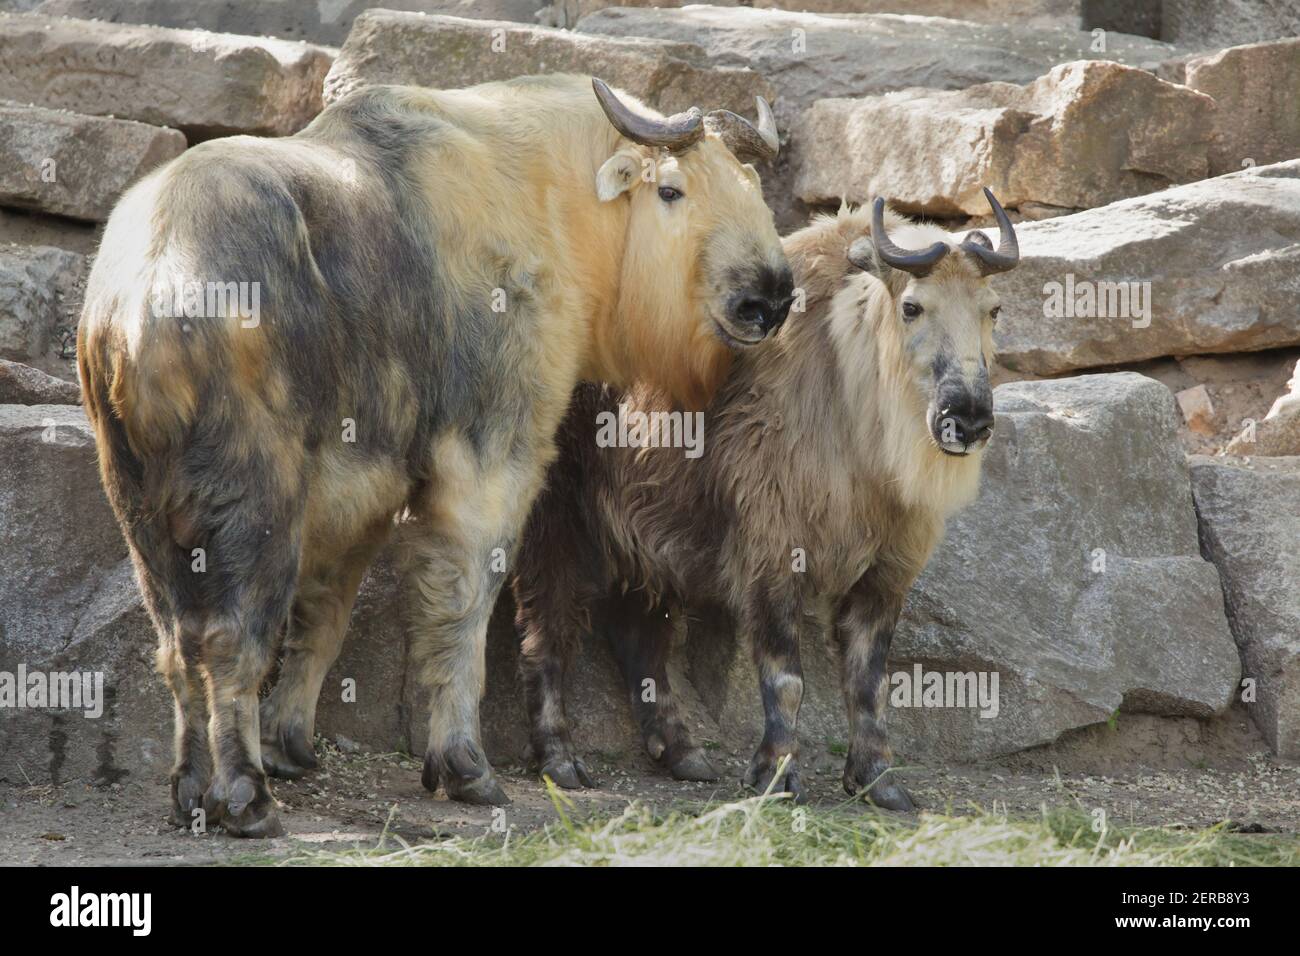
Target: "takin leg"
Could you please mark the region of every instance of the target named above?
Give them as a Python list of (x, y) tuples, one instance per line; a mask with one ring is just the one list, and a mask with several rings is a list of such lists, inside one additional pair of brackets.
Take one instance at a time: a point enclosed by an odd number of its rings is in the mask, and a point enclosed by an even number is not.
[(895, 625), (900, 612), (905, 591), (887, 588), (877, 572), (873, 570), (864, 575), (841, 604), (837, 613), (836, 636), (842, 655), (842, 676), (851, 734), (851, 741), (843, 777), (844, 788), (851, 795), (865, 794), (870, 801), (883, 808), (901, 811), (915, 810), (913, 799), (891, 773), (892, 755), (887, 739), (885, 723), (888, 695), (887, 659)]
[(318, 766), (313, 744), (316, 709), (325, 677), (339, 655), (362, 577), (388, 535), (392, 520), (386, 517), (372, 525), (353, 545), (339, 554), (336, 548), (319, 545), (307, 548), (284, 646), (282, 663), (275, 688), (260, 704), (262, 765), (271, 776), (293, 779)]
[(673, 634), (673, 622), (662, 607), (646, 608), (644, 596), (632, 594), (610, 599), (605, 617), (605, 627), (625, 681), (636, 718), (641, 729), (647, 752), (650, 757), (668, 768), (675, 780), (714, 781), (720, 777), (702, 750), (693, 740), (679, 712), (670, 687), (667, 665)]
[(499, 465), (485, 465), (468, 442), (456, 436), (442, 440), (436, 451), (437, 479), (412, 506), (418, 520), (411, 551), (415, 560), (410, 575), (415, 616), (412, 653), (423, 684), (429, 688), (430, 725), (422, 782), (432, 792), (442, 783), (450, 798), (473, 804), (505, 804), (510, 802), (486, 759), (481, 743), (479, 707), (486, 680), (485, 648), (489, 617), (507, 573), (506, 562), (513, 557), (515, 543), (540, 482), (544, 462), (507, 461)]
[(804, 690), (799, 654), (799, 625), (802, 616), (798, 602), (790, 596), (752, 595), (740, 621), (752, 636), (765, 719), (764, 735), (743, 779), (746, 785), (761, 793), (773, 786), (775, 792), (788, 792), (799, 802), (803, 797), (797, 762), (798, 744), (795, 725)]
[(203, 680), (196, 661), (186, 661), (182, 652), (182, 642), (179, 633), (170, 633), (160, 644), (156, 663), (174, 697), (174, 740), (175, 762), (170, 776), (172, 809), (170, 818), (173, 825), (184, 828), (192, 825), (212, 779), (212, 760), (208, 743), (207, 723), (208, 719)]
[(558, 581), (555, 575), (567, 572), (567, 553), (555, 554), (548, 568), (546, 559), (532, 553), (533, 531), (531, 525), (521, 555), (521, 570), (514, 582), (517, 612), (515, 625), (522, 636), (520, 669), (530, 727), (531, 744), (540, 774), (566, 790), (597, 786), (583, 761), (575, 755), (565, 708), (564, 683), (568, 668), (584, 634), (590, 632), (590, 595), (586, 595), (587, 588), (578, 581)]

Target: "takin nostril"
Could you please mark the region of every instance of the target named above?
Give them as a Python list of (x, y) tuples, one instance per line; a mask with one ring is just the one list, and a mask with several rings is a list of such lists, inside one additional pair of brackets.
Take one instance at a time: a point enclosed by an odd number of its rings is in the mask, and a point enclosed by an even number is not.
[(748, 296), (741, 300), (736, 309), (736, 316), (739, 323), (758, 326), (765, 331), (770, 327), (772, 314), (770, 304), (766, 299), (754, 296)]

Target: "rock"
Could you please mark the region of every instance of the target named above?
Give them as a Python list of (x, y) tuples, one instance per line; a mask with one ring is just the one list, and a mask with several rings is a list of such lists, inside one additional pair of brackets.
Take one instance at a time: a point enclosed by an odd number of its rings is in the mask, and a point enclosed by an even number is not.
[(995, 82), (956, 92), (913, 90), (856, 99), (824, 99), (812, 104), (792, 130), (796, 193), (805, 203), (864, 202), (885, 195), (902, 211), (942, 216), (983, 215), (989, 210), (981, 189), (990, 187), (1005, 207), (1016, 208), (1027, 203), (1070, 208), (1089, 208), (1206, 177), (1214, 104), (1209, 97), (1163, 81), (1148, 72), (1110, 62), (1085, 60), (1059, 66), (1025, 87)]
[(1007, 752), (1047, 742), (1066, 730), (1106, 720), (1115, 710), (1206, 717), (1228, 707), (1240, 669), (1215, 584), (1215, 570), (1201, 559), (1186, 467), (1176, 435), (1177, 415), (1170, 393), (1158, 383), (1131, 372), (1001, 385), (995, 391), (997, 434), (986, 455), (981, 497), (951, 521), (946, 537), (912, 593), (895, 641), (891, 672), (922, 662), (926, 670), (998, 672), (1001, 698), (998, 718), (985, 719), (972, 710), (894, 709), (890, 718), (906, 752), (961, 760)]
[(1094, 37), (1078, 30), (980, 24), (930, 17), (867, 14), (834, 16), (734, 7), (691, 6), (678, 9), (606, 9), (584, 16), (577, 25), (578, 32), (608, 36), (639, 36), (700, 44), (717, 65), (749, 66), (765, 76), (778, 91), (777, 118), (789, 122), (819, 98), (863, 96), (908, 88), (959, 89), (990, 81), (1029, 83), (1059, 63), (1082, 59), (1102, 59), (1137, 65), (1165, 60), (1177, 54), (1173, 46), (1142, 38), (1108, 35), (1105, 51), (1093, 51)]
[(1213, 97), (1218, 107), (1215, 118), (1216, 140), (1210, 151), (1211, 175), (1240, 170), (1244, 166), (1268, 164), (1300, 157), (1300, 111), (1295, 104), (1300, 88), (1300, 37), (1281, 40), (1235, 47), (1188, 60), (1185, 66), (1185, 82), (1189, 86)]
[(744, 68), (716, 68), (691, 44), (581, 36), (567, 31), (509, 23), (371, 10), (361, 15), (325, 81), (325, 100), (331, 102), (362, 85), (392, 83), (453, 88), (534, 73), (571, 72), (595, 75), (669, 113), (695, 106), (727, 108), (753, 117), (755, 94), (773, 98), (772, 88), (758, 75)]
[(1197, 49), (1212, 49), (1300, 35), (1300, 5), (1293, 0), (1162, 0), (1160, 36), (1162, 40)]
[(26, 14), (0, 14), (0, 87), (6, 100), (98, 116), (111, 116), (182, 130), (191, 140), (235, 133), (286, 135), (302, 129), (321, 109), (320, 89), (333, 55), (325, 48), (281, 40)]
[(103, 689), (103, 714), (97, 717), (56, 709), (0, 709), (0, 780), (25, 785), (66, 782), (75, 779), (113, 783), (144, 767), (163, 774), (170, 762), (169, 694), (153, 670), (154, 639), (136, 590), (126, 548), (100, 486), (92, 433), (81, 409), (77, 407), (0, 405), (0, 568), (0, 672), (15, 676), (22, 667), (29, 673), (65, 672), (99, 678)]
[(0, 202), (89, 221), (104, 221), (121, 193), (135, 180), (160, 163), (180, 155), (186, 149), (186, 138), (178, 131), (125, 120), (108, 119), (48, 109), (0, 105)]
[(76, 326), (80, 305), (80, 292), (88, 267), (86, 256), (53, 247), (8, 245), (0, 247), (0, 357), (24, 362), (44, 356), (49, 349), (56, 329), (62, 324)]
[(82, 403), (78, 385), (51, 376), (40, 370), (24, 364), (0, 359), (0, 405), (74, 405)]
[(1300, 457), (1255, 457), (1246, 465), (1237, 459), (1194, 456), (1190, 463), (1193, 490), (1200, 521), (1203, 553), (1218, 566), (1229, 623), (1241, 653), (1244, 675), (1256, 682), (1253, 701), (1244, 687), (1243, 696), (1256, 724), (1280, 757), (1300, 760), (1300, 569), (1295, 558), (1300, 535)]
[[(1042, 26), (1067, 26), (1072, 29), (1078, 28), (1081, 0), (801, 0), (796, 4), (783, 0), (716, 0), (711, 6), (722, 7), (747, 6), (769, 9), (786, 9), (797, 6), (800, 11), (823, 14), (842, 14), (884, 13), (947, 18), (976, 22)], [(556, 0), (537, 14), (539, 21), (551, 26), (572, 27), (585, 15), (610, 7), (680, 7), (690, 5), (679, 0)]]
[[(46, 0), (35, 9), (38, 13), (130, 23), (206, 30), (214, 32), (278, 37), (336, 46), (343, 44), (356, 16), (372, 5), (368, 0), (223, 0), (219, 3), (190, 0)], [(382, 6), (386, 9), (533, 23), (543, 0), (384, 0)]]
[(35, 211), (0, 208), (0, 250), (11, 244), (34, 246), (53, 246), (84, 255), (93, 255), (97, 249), (99, 229), (96, 225), (43, 214)]
[(1211, 435), (1215, 434), (1215, 409), (1205, 384), (1197, 386), (1177, 392), (1175, 396), (1187, 426), (1200, 434)]
[(1287, 385), (1289, 390), (1275, 401), (1265, 417), (1259, 422), (1249, 423), (1224, 449), (1225, 453), (1237, 455), (1284, 456), (1300, 455), (1300, 361)]
[(1128, 363), (1166, 355), (1251, 351), (1300, 343), (1300, 313), (1295, 309), (1296, 277), (1300, 262), (1300, 161), (1291, 161), (1190, 184), (1067, 216), (1017, 226), (1022, 258), (1018, 268), (993, 280), (1002, 297), (1002, 310), (994, 334), (1000, 364), (1021, 373), (1048, 375), (1081, 368)]

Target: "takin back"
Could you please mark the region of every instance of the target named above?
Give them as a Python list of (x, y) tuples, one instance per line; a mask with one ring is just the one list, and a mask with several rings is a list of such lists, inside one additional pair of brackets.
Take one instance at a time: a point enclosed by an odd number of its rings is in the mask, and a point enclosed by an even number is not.
[[(496, 555), (511, 556), (554, 449), (553, 437), (577, 380), (656, 381), (686, 405), (705, 402), (725, 372), (732, 350), (756, 343), (782, 323), (791, 299), (791, 275), (750, 159), (774, 156), (778, 132), (762, 101), (757, 126), (729, 111), (691, 111), (666, 118), (586, 77), (553, 75), (450, 91), (378, 86), (341, 98), (293, 138), (221, 138), (197, 146), (135, 184), (112, 212), (86, 294), (77, 347), (86, 408), (95, 427), (104, 486), (129, 544), (142, 592), (161, 641), (157, 660), (177, 702), (172, 807), (175, 823), (188, 825), (198, 810), (236, 835), (267, 836), (281, 831), (264, 771), (292, 778), (314, 767), (314, 718), (323, 678), (339, 652), (361, 576), (403, 511), (409, 514), (414, 657), (431, 700), (423, 785), (464, 801), (497, 804), (507, 799), (480, 747), (479, 714), (487, 620), (504, 576), (491, 570)], [(280, 681), (259, 707), (258, 689), (281, 648)]]
[[(784, 245), (806, 305), (768, 344), (737, 357), (732, 373), (704, 414), (703, 454), (694, 458), (673, 447), (598, 448), (597, 422), (670, 408), (671, 398), (650, 385), (623, 391), (588, 384), (579, 388), (560, 434), (561, 453), (529, 519), (514, 586), (533, 748), (542, 773), (566, 788), (593, 784), (575, 751), (564, 711), (563, 684), (567, 665), (584, 632), (604, 630), (619, 662), (648, 753), (679, 779), (712, 780), (718, 777), (678, 714), (665, 668), (676, 617), (686, 608), (713, 608), (752, 641), (765, 720), (763, 735), (744, 782), (762, 792), (770, 786), (800, 796), (796, 727), (803, 689), (798, 636), (805, 615), (831, 625), (840, 649), (851, 740), (842, 783), (887, 809), (911, 809), (911, 797), (889, 774), (892, 756), (886, 739), (887, 657), (893, 631), (907, 593), (942, 536), (946, 517), (976, 496), (982, 452), (994, 428), (989, 370), (998, 300), (986, 277), (1013, 267), (1019, 258), (1014, 230), (999, 203), (985, 190), (1002, 232), (998, 249), (979, 231), (961, 240), (934, 226), (903, 222), (877, 199), (871, 214), (843, 209), (785, 238)], [(654, 681), (653, 702), (641, 695), (646, 678)]]

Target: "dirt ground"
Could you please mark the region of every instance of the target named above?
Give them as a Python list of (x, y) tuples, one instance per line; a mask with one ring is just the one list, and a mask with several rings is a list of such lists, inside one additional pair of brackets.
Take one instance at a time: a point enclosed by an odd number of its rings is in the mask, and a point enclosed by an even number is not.
[[(1244, 715), (1235, 711), (1211, 723), (1120, 716), (1120, 726), (1089, 728), (1048, 746), (998, 762), (962, 767), (909, 767), (902, 777), (924, 811), (964, 814), (984, 811), (1034, 818), (1045, 807), (1072, 806), (1090, 813), (1101, 807), (1117, 825), (1202, 827), (1226, 821), (1247, 832), (1295, 835), (1300, 829), (1300, 766), (1283, 764), (1270, 757)], [(301, 781), (274, 783), (288, 836), (260, 843), (232, 839), (219, 832), (195, 835), (166, 824), (165, 782), (117, 784), (100, 789), (84, 785), (0, 789), (0, 865), (201, 864), (293, 855), (309, 848), (374, 847), (385, 826), (410, 844), (451, 835), (471, 837), (493, 834), (494, 811), (455, 804), (421, 789), (419, 763), (408, 755), (347, 753), (323, 741), (321, 770)], [(712, 757), (724, 776), (722, 784), (683, 784), (659, 775), (647, 758), (620, 766), (594, 753), (587, 757), (601, 787), (572, 794), (574, 817), (615, 815), (633, 800), (664, 811), (678, 804), (728, 800), (746, 795), (738, 785), (747, 755), (715, 752)], [(521, 765), (497, 768), (513, 802), (495, 822), (523, 833), (557, 819), (544, 788)], [(804, 779), (813, 805), (838, 806), (846, 801), (839, 782), (842, 758), (828, 753), (804, 763)]]

